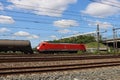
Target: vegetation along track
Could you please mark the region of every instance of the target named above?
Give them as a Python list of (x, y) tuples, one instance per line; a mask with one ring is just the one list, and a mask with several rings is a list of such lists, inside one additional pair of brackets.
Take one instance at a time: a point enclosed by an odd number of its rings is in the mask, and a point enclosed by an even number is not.
[(44, 56), (46, 55), (42, 56), (44, 55), (40, 56), (41, 55), (37, 56), (35, 55), (33, 56), (29, 55), (25, 56), (27, 55), (23, 55), (17, 56), (19, 55), (15, 56), (9, 56), (11, 55), (7, 56), (0, 56), (0, 63), (16, 62), (32, 62), (47, 61), (58, 61), (73, 60), (81, 60), (96, 59), (105, 59), (116, 58), (120, 58), (120, 55), (87, 55), (89, 56), (83, 55), (78, 55), (80, 56), (76, 55), (72, 55), (66, 56), (68, 55), (64, 56), (66, 55), (62, 56), (63, 55), (57, 56), (51, 56), (53, 55), (49, 56), (50, 55), (46, 56), (48, 55)]

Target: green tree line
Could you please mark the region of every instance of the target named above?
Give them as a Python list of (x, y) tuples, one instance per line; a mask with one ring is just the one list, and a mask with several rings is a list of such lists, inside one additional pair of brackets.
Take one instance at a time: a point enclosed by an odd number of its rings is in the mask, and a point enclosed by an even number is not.
[(86, 35), (79, 35), (81, 36), (67, 38), (56, 40), (50, 41), (48, 42), (57, 43), (85, 43), (83, 44), (87, 43), (94, 42), (96, 41), (94, 36)]

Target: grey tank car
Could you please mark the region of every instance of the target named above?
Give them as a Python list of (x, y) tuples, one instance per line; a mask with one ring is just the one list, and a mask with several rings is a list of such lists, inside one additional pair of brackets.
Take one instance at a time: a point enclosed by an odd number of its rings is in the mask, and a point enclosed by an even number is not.
[(12, 52), (20, 51), (25, 53), (26, 54), (32, 54), (33, 52), (31, 46), (31, 44), (29, 40), (0, 40), (0, 52), (5, 51), (3, 52), (14, 51)]

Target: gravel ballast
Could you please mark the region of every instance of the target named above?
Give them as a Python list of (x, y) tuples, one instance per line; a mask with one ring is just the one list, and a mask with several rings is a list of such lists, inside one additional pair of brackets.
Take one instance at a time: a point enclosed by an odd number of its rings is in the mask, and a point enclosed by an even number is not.
[(113, 67), (108, 67), (100, 68), (88, 69), (78, 70), (64, 71), (60, 72), (58, 71), (59, 72), (54, 72), (40, 73), (24, 74), (12, 75), (0, 76), (0, 80), (120, 80), (120, 66), (115, 66)]

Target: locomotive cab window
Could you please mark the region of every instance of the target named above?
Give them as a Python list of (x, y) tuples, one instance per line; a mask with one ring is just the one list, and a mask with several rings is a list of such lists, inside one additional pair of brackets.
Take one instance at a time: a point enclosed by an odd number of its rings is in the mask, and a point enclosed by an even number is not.
[(45, 46), (45, 44), (42, 45)]

